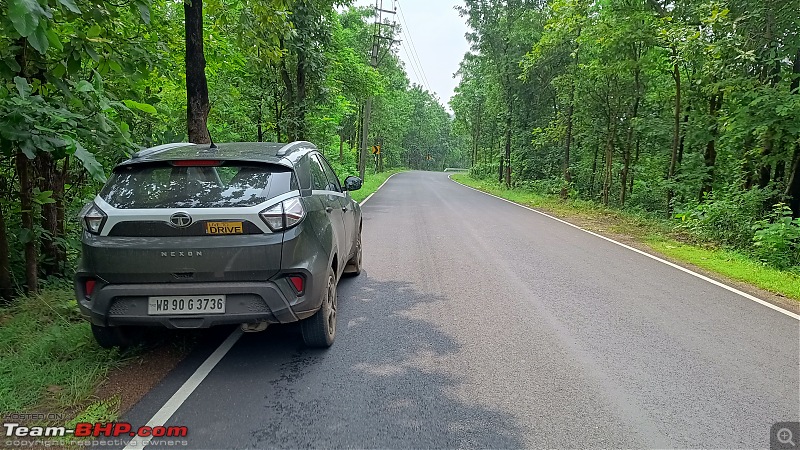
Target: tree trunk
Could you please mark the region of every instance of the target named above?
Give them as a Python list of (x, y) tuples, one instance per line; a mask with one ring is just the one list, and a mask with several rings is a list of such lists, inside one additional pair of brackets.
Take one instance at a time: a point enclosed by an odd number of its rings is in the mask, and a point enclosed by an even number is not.
[(610, 112), (609, 117), (610, 117), (608, 133), (605, 148), (605, 170), (602, 197), (603, 205), (608, 206), (609, 204), (609, 194), (613, 177), (613, 159), (614, 143), (616, 139), (616, 115)]
[(570, 169), (570, 154), (572, 141), (573, 127), (574, 101), (575, 88), (573, 83), (570, 89), (569, 102), (567, 107), (566, 124), (566, 130), (564, 156), (562, 164), (562, 169), (565, 183), (561, 190), (560, 195), (562, 199), (566, 199), (568, 197), (569, 185), (571, 184), (572, 180)]
[[(667, 178), (669, 182), (673, 181), (677, 166), (681, 132), (681, 76), (679, 66), (676, 62), (673, 68), (673, 78), (675, 82), (675, 88), (676, 92), (674, 108), (674, 124), (672, 150), (671, 158)], [(672, 186), (668, 186), (667, 205), (668, 216), (671, 216), (672, 206), (672, 202), (674, 195), (674, 191)], [(677, 57), (677, 50), (673, 48), (674, 57)]]
[[(786, 189), (785, 194), (789, 199), (789, 204), (793, 212), (793, 217), (800, 217), (800, 142), (795, 147), (793, 162)], [(800, 94), (800, 49), (798, 49), (793, 66), (793, 71), (794, 77), (790, 86), (790, 92), (795, 95)]]
[(63, 207), (63, 187), (55, 162), (50, 153), (41, 152), (34, 162), (37, 174), (36, 180), (39, 185), (39, 192), (52, 191), (51, 197), (54, 203), (46, 203), (41, 206), (41, 225), (44, 232), (41, 238), (40, 261), (42, 272), (45, 277), (58, 275), (62, 260), (58, 240), (60, 236), (58, 225), (58, 209)]
[(4, 300), (7, 303), (13, 298), (13, 291), (11, 279), (9, 253), (9, 246), (6, 226), (2, 203), (0, 203), (0, 299)]
[(27, 241), (24, 245), (25, 275), (26, 285), (26, 293), (35, 295), (38, 291), (38, 262), (36, 244), (36, 240), (33, 236), (34, 230), (34, 216), (32, 196), (33, 188), (33, 183), (31, 178), (30, 161), (22, 152), (18, 152), (16, 156), (16, 164), (17, 174), (19, 181), (19, 190), (22, 226), (23, 231), (29, 233)]
[[(263, 98), (263, 94), (261, 94), (259, 100), (258, 106), (257, 129), (257, 142), (263, 142), (263, 104), (264, 100)], [(259, 91), (262, 92), (264, 91)]]
[(294, 140), (301, 140), (305, 139), (305, 119), (306, 107), (305, 102), (307, 94), (306, 81), (307, 77), (306, 70), (306, 58), (305, 53), (299, 49), (297, 58), (296, 79), (296, 83), (297, 91), (295, 101), (296, 99), (296, 116), (294, 119), (296, 122), (296, 130)]
[(774, 137), (771, 129), (768, 128), (765, 135), (764, 142), (764, 147), (761, 153), (762, 159), (758, 172), (758, 186), (765, 189), (769, 184), (771, 180), (772, 166), (768, 161), (769, 158), (773, 151)]
[(716, 141), (718, 130), (717, 116), (723, 100), (723, 91), (717, 94), (713, 94), (710, 99), (709, 112), (713, 122), (711, 139), (707, 143), (704, 155), (704, 162), (707, 173), (703, 179), (703, 182), (699, 196), (699, 201), (702, 202), (708, 194), (712, 192), (714, 179), (714, 168), (716, 161)]
[(566, 199), (568, 195), (569, 186), (572, 182), (570, 167), (570, 155), (573, 136), (573, 119), (574, 111), (575, 83), (574, 79), (579, 65), (579, 48), (577, 42), (581, 34), (581, 27), (579, 26), (577, 30), (575, 41), (573, 68), (573, 73), (570, 82), (570, 90), (566, 116), (566, 130), (564, 158), (562, 162), (562, 168), (565, 184), (562, 188), (560, 193), (561, 199)]
[(785, 194), (789, 199), (789, 205), (793, 213), (793, 217), (800, 217), (800, 144), (795, 149), (791, 173)]
[(207, 120), (210, 109), (207, 81), (205, 70), (206, 63), (203, 47), (203, 0), (184, 0), (185, 23), (186, 67), (187, 111), (187, 120), (188, 138), (190, 142), (202, 144), (212, 142), (207, 127)]
[(590, 198), (594, 198), (594, 190), (596, 178), (597, 165), (599, 154), (599, 141), (594, 147), (594, 153), (593, 157), (592, 170), (590, 180), (590, 190), (589, 194)]
[(685, 141), (686, 135), (685, 130), (687, 129), (689, 121), (691, 109), (691, 104), (686, 109), (683, 119), (683, 126), (681, 130), (677, 160), (677, 165), (679, 166), (682, 164), (685, 146)]
[(509, 107), (508, 116), (506, 122), (505, 150), (505, 159), (506, 163), (505, 168), (505, 181), (506, 187), (510, 189), (511, 185), (511, 132), (513, 108), (513, 99), (509, 103)]
[[(66, 236), (66, 227), (65, 216), (66, 212), (65, 199), (65, 187), (69, 182), (69, 168), (70, 158), (67, 154), (63, 160), (58, 185), (58, 190), (53, 194), (56, 200), (57, 210), (57, 229), (58, 237), (62, 237)], [(60, 273), (65, 275), (67, 259), (66, 249), (63, 245), (57, 247), (60, 266)]]
[(637, 66), (634, 72), (634, 102), (631, 111), (631, 121), (628, 126), (627, 131), (627, 135), (623, 159), (623, 169), (621, 173), (620, 200), (621, 207), (625, 206), (628, 185), (628, 179), (630, 171), (632, 149), (633, 145), (634, 129), (632, 121), (638, 117), (638, 113), (640, 100), (640, 79), (641, 71), (638, 66), (638, 56), (637, 58)]

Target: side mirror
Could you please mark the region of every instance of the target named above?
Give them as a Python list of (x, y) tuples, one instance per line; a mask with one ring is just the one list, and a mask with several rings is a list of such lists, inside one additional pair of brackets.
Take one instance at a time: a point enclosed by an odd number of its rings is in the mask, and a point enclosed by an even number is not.
[(354, 176), (348, 176), (344, 181), (344, 186), (346, 191), (354, 191), (359, 190), (362, 186), (363, 182), (361, 178)]

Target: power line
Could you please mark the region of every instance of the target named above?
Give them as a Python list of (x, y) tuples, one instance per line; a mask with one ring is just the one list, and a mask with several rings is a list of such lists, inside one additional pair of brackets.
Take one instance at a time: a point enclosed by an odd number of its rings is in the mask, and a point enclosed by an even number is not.
[(414, 74), (416, 79), (417, 80), (421, 83), (423, 83), (423, 78), (419, 75), (413, 60), (409, 54), (408, 51), (405, 46), (401, 46), (406, 56), (409, 61), (409, 66)]
[(404, 34), (408, 38), (410, 45), (410, 61), (416, 64), (422, 77), (421, 77), (420, 81), (424, 82), (428, 89), (431, 89), (431, 85), (429, 81), (425, 72), (414, 43), (411, 33), (410, 28), (401, 8), (397, 8), (399, 9), (401, 21), (403, 25)]
[[(416, 62), (422, 75), (421, 81), (423, 81), (428, 89), (431, 89), (431, 85), (427, 77), (415, 46), (412, 36), (402, 9), (402, 5), (398, 1), (398, 10), (400, 14), (401, 22), (403, 26), (403, 31), (408, 40), (410, 44), (411, 52), (412, 56), (416, 58)], [(409, 60), (413, 61), (413, 57)]]

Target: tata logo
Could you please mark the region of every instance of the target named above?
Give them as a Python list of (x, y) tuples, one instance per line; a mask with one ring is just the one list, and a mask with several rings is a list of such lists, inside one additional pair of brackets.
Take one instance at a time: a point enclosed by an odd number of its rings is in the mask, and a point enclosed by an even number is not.
[(187, 227), (192, 223), (192, 219), (190, 215), (184, 212), (178, 212), (170, 215), (170, 223), (174, 226), (178, 228), (183, 228)]
[(161, 257), (202, 257), (204, 252), (200, 251), (161, 251), (160, 253)]

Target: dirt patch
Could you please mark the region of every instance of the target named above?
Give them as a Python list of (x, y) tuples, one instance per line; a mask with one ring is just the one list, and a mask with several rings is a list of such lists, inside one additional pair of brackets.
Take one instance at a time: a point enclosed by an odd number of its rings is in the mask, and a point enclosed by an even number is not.
[(166, 344), (148, 351), (123, 366), (114, 368), (109, 372), (106, 379), (97, 389), (94, 395), (95, 399), (103, 400), (112, 398), (116, 396), (120, 400), (119, 411), (120, 415), (125, 413), (160, 382), (188, 353), (188, 349), (174, 344)]

